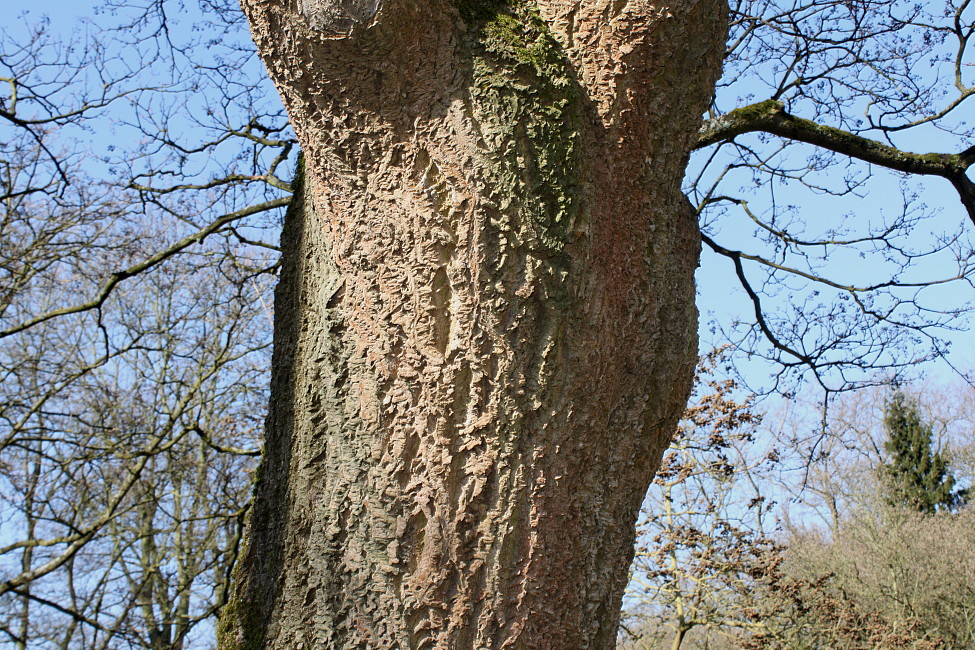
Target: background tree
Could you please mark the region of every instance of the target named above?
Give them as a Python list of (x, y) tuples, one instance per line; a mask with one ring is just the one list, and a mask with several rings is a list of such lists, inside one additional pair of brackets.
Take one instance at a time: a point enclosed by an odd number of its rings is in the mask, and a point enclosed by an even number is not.
[[(650, 493), (642, 518), (631, 584), (624, 602), (620, 647), (625, 648), (966, 648), (971, 646), (973, 582), (969, 574), (952, 568), (971, 564), (971, 509), (925, 513), (888, 504), (886, 484), (878, 475), (884, 459), (885, 419), (890, 394), (885, 386), (837, 398), (829, 412), (829, 431), (810, 467), (805, 448), (789, 446), (790, 432), (808, 430), (795, 416), (817, 419), (817, 405), (787, 404), (794, 412), (783, 422), (779, 413), (771, 412), (753, 432), (754, 423), (736, 431), (736, 416), (745, 414), (727, 392), (728, 382), (713, 382), (707, 393), (702, 382), (694, 408), (690, 409)], [(930, 433), (945, 450), (962, 459), (973, 444), (967, 402), (973, 392), (970, 386), (926, 384), (904, 388), (906, 401), (919, 406), (916, 395), (927, 395), (933, 404), (925, 410)], [(779, 446), (773, 462), (751, 467), (770, 441)], [(966, 485), (972, 475), (962, 468), (959, 482)]]
[[(215, 613), (226, 599), (229, 568), (236, 556), (264, 408), (270, 337), (269, 280), (277, 255), (260, 241), (275, 220), (261, 217), (287, 203), (286, 197), (262, 197), (259, 184), (274, 183), (275, 156), (287, 157), (290, 141), (274, 141), (275, 131), (254, 126), (263, 119), (253, 101), (260, 92), (233, 66), (216, 76), (178, 63), (191, 50), (199, 66), (233, 53), (234, 40), (197, 43), (165, 31), (177, 24), (152, 6), (139, 12), (120, 6), (102, 17), (104, 30), (91, 23), (62, 40), (48, 20), (10, 19), (0, 33), (0, 419), (0, 639), (12, 648), (201, 648), (212, 644)], [(215, 35), (221, 15), (210, 12), (196, 19)], [(241, 100), (251, 112), (241, 127), (229, 123)], [(263, 167), (260, 175), (246, 174), (248, 161)], [(251, 54), (244, 50), (235, 61), (242, 66)]]
[(884, 427), (888, 436), (884, 446), (890, 457), (882, 468), (890, 492), (887, 498), (891, 505), (902, 506), (929, 514), (942, 510), (954, 510), (964, 503), (966, 490), (954, 491), (955, 480), (942, 453), (933, 450), (932, 427), (923, 421), (917, 405), (911, 402), (901, 390), (895, 390), (887, 405), (884, 420)]
[[(785, 526), (779, 540), (786, 550), (757, 584), (752, 596), (765, 625), (746, 638), (747, 647), (816, 648), (971, 648), (974, 586), (970, 575), (954, 568), (971, 562), (971, 508), (925, 512), (889, 501), (889, 486), (883, 475), (887, 434), (885, 423), (890, 403), (890, 390), (883, 386), (838, 398), (829, 412), (829, 429), (809, 467), (804, 469), (809, 451), (796, 447), (799, 472), (786, 473), (780, 478), (793, 495), (788, 508), (778, 512)], [(906, 403), (919, 413), (923, 404), (928, 433), (951, 458), (967, 458), (973, 444), (969, 406), (973, 389), (961, 382), (941, 386), (930, 382), (900, 389)], [(968, 465), (959, 463), (958, 484), (969, 485), (973, 477)], [(808, 423), (797, 423), (796, 432), (808, 430)], [(780, 440), (784, 445), (790, 436), (781, 434)]]
[[(757, 602), (763, 603), (768, 623), (765, 634), (755, 637), (753, 647), (887, 648), (891, 647), (972, 648), (975, 622), (971, 614), (975, 601), (975, 582), (969, 572), (956, 570), (972, 561), (972, 512), (924, 514), (887, 506), (879, 497), (866, 497), (860, 509), (848, 513), (845, 524), (838, 538), (826, 538), (810, 530), (788, 539), (788, 553), (779, 573), (767, 582), (767, 590), (757, 590)], [(795, 642), (805, 636), (807, 646)]]
[(754, 437), (762, 418), (755, 412), (751, 397), (738, 398), (739, 389), (732, 380), (721, 380), (714, 374), (722, 354), (718, 350), (700, 360), (692, 399), (647, 497), (638, 526), (638, 541), (629, 585), (624, 600), (619, 649), (702, 647), (711, 648), (737, 648), (744, 633), (762, 624), (753, 619), (755, 579), (781, 550), (773, 537), (775, 521), (768, 519), (776, 504), (766, 494), (780, 462), (778, 451)]

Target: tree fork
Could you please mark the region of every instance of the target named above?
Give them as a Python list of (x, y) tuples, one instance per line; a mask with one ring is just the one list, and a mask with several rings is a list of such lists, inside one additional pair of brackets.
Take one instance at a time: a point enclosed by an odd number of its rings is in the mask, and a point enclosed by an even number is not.
[(635, 518), (688, 395), (697, 351), (693, 275), (701, 246), (697, 225), (680, 188), (684, 167), (718, 75), (727, 20), (723, 1), (690, 0), (659, 8), (642, 1), (447, 2), (244, 0), (244, 8), (263, 59), (284, 100), (306, 156), (307, 169), (283, 232), (284, 263), (277, 298), (271, 410), (250, 523), (233, 597), (221, 619), (222, 648), (612, 648), (633, 545)]

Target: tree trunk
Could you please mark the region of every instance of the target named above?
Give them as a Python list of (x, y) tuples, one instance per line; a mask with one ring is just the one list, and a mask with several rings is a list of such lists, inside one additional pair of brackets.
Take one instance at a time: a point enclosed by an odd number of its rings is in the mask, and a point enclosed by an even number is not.
[(693, 275), (699, 255), (698, 227), (680, 188), (683, 170), (718, 73), (727, 18), (723, 0), (685, 0), (657, 9), (643, 0), (574, 1), (243, 0), (258, 47), (285, 101), (306, 157), (305, 179), (285, 220), (283, 271), (277, 297), (271, 414), (247, 540), (233, 598), (221, 621), (223, 648), (533, 648), (612, 648), (631, 555), (637, 511), (687, 397), (697, 351)]

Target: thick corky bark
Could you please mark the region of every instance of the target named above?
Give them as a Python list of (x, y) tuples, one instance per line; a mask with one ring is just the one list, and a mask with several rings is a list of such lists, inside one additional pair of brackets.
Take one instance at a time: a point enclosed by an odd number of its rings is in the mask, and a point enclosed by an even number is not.
[(637, 511), (687, 396), (697, 348), (693, 277), (699, 251), (698, 229), (679, 185), (718, 71), (726, 19), (721, 0), (687, 0), (660, 7), (633, 0), (494, 2), (244, 0), (255, 39), (288, 108), (306, 156), (306, 181), (288, 215), (283, 241), (285, 260), (277, 299), (272, 409), (250, 527), (233, 601), (222, 618), (221, 642), (224, 648), (611, 648), (631, 555)]

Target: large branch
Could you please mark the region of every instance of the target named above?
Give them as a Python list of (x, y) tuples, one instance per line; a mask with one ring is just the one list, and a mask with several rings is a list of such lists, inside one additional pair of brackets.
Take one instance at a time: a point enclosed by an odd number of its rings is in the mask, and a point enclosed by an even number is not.
[(764, 132), (785, 138), (810, 144), (893, 170), (914, 174), (938, 176), (949, 180), (956, 190), (971, 219), (975, 224), (975, 185), (966, 174), (975, 161), (975, 146), (957, 154), (930, 153), (922, 154), (906, 152), (891, 146), (837, 128), (821, 125), (785, 112), (783, 102), (770, 100), (731, 111), (725, 115), (705, 121), (700, 131), (696, 148), (701, 148), (724, 141), (728, 141), (743, 133)]

